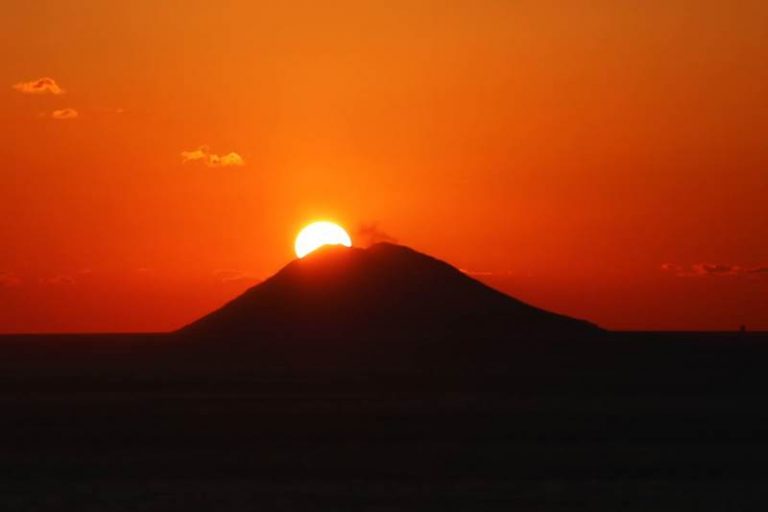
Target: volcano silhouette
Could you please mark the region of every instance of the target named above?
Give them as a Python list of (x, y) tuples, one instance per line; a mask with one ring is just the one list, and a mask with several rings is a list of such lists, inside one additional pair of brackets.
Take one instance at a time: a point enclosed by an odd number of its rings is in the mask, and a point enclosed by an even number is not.
[(290, 340), (360, 343), (373, 340), (406, 343), (494, 340), (525, 339), (584, 335), (601, 331), (593, 324), (536, 308), (493, 289), (473, 279), (451, 265), (403, 246), (380, 242), (366, 249), (331, 246), (324, 247), (302, 259), (294, 260), (272, 277), (248, 290), (228, 304), (182, 329), (181, 334), (236, 340), (242, 343), (273, 343)]

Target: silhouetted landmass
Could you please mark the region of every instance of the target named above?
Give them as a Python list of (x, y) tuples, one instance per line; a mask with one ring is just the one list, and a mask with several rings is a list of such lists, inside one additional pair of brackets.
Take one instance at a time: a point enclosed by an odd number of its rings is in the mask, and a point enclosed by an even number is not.
[(215, 347), (215, 351), (256, 352), (269, 368), (282, 367), (300, 372), (317, 371), (357, 371), (379, 372), (402, 371), (463, 371), (469, 367), (501, 370), (526, 351), (542, 349), (545, 341), (599, 335), (602, 331), (590, 323), (545, 311), (522, 302), (480, 283), (448, 264), (402, 246), (382, 242), (367, 249), (329, 247), (319, 250), (303, 259), (293, 261), (271, 278), (253, 287), (225, 306), (181, 330), (182, 337), (199, 340), (198, 345)]
[(358, 340), (406, 338), (410, 341), (455, 339), (469, 335), (475, 338), (503, 336), (540, 337), (550, 335), (578, 335), (599, 330), (591, 324), (538, 309), (490, 288), (448, 264), (403, 246), (380, 242), (366, 249), (329, 246), (318, 250), (303, 259), (295, 260), (269, 279), (253, 287), (224, 307), (184, 328), (181, 333), (216, 337), (247, 336), (253, 342), (280, 339), (322, 340), (350, 337)]
[(401, 247), (383, 244), (364, 251), (325, 251), (289, 265), (275, 276), (214, 313), (177, 333), (145, 335), (0, 336), (0, 511), (247, 510), (284, 511), (350, 510), (481, 511), (491, 510), (594, 511), (763, 510), (768, 502), (768, 411), (764, 406), (767, 385), (768, 334), (752, 333), (610, 333), (584, 322), (538, 310), (486, 287), (445, 264)]

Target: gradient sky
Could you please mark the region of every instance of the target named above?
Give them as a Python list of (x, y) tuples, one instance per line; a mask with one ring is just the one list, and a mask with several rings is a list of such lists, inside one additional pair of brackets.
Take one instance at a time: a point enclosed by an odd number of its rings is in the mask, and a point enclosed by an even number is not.
[(0, 312), (0, 332), (168, 330), (186, 324), (276, 271), (293, 257), (292, 242), (301, 225), (321, 217), (341, 222), (360, 245), (388, 237), (450, 262), (486, 282), (533, 304), (621, 329), (768, 329), (768, 1), (471, 1), (305, 2), (109, 0), (9, 1), (0, 18)]

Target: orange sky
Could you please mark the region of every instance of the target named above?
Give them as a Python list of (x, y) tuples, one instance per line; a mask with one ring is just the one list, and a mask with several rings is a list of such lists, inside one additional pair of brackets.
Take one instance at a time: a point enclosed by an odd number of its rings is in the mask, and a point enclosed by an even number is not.
[(399, 242), (444, 259), (511, 294), (545, 308), (594, 320), (604, 327), (627, 329), (768, 329), (768, 2), (598, 1), (589, 2), (497, 1), (284, 2), (174, 0), (31, 2), (12, 0), (0, 19), (0, 178), (0, 332), (167, 330), (185, 324), (271, 274), (292, 258), (292, 240), (302, 224), (320, 217), (340, 221), (354, 235), (360, 226), (373, 224)]

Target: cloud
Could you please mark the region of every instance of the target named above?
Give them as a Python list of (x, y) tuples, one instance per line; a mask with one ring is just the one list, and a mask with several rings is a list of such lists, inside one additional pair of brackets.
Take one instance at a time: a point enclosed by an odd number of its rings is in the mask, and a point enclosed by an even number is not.
[(678, 273), (682, 271), (683, 271), (683, 267), (681, 265), (673, 263), (662, 263), (660, 266), (661, 269), (666, 272), (671, 272)]
[(26, 82), (21, 82), (13, 85), (13, 88), (19, 92), (25, 94), (48, 94), (59, 95), (64, 94), (65, 91), (59, 86), (55, 80), (49, 77), (45, 77)]
[(684, 265), (673, 263), (663, 263), (660, 267), (663, 271), (671, 273), (679, 277), (697, 277), (720, 276), (754, 276), (762, 274), (768, 274), (768, 267), (764, 266), (754, 267), (746, 267), (741, 265), (718, 263), (696, 263), (689, 265)]
[(75, 284), (75, 279), (70, 275), (57, 275), (43, 280), (44, 284), (47, 284), (55, 286), (69, 286)]
[(734, 275), (742, 273), (743, 271), (742, 267), (736, 265), (726, 264), (697, 263), (691, 266), (694, 273), (701, 275)]
[(232, 152), (222, 155), (211, 153), (209, 146), (201, 146), (194, 150), (181, 152), (181, 155), (183, 163), (200, 161), (209, 167), (236, 167), (246, 165), (244, 160), (237, 152)]
[(473, 270), (469, 269), (459, 268), (459, 270), (465, 274), (472, 276), (492, 276), (496, 275), (496, 273), (492, 271), (477, 270)]
[(15, 274), (11, 272), (0, 272), (0, 288), (11, 288), (19, 286), (22, 282), (21, 278)]
[(51, 119), (62, 120), (68, 120), (75, 119), (79, 117), (79, 112), (72, 108), (63, 108), (65, 109), (55, 110), (51, 113)]
[(256, 276), (242, 271), (231, 269), (221, 269), (213, 271), (213, 274), (216, 279), (223, 283), (240, 282), (244, 282), (248, 281), (252, 282), (260, 280)]
[(355, 234), (355, 240), (357, 246), (367, 247), (382, 242), (397, 243), (396, 239), (380, 229), (378, 226), (378, 221), (366, 224), (361, 224), (358, 228)]
[(475, 277), (492, 277), (511, 276), (516, 274), (511, 270), (491, 271), (493, 270), (475, 270), (471, 269), (459, 268), (461, 272), (467, 275)]

